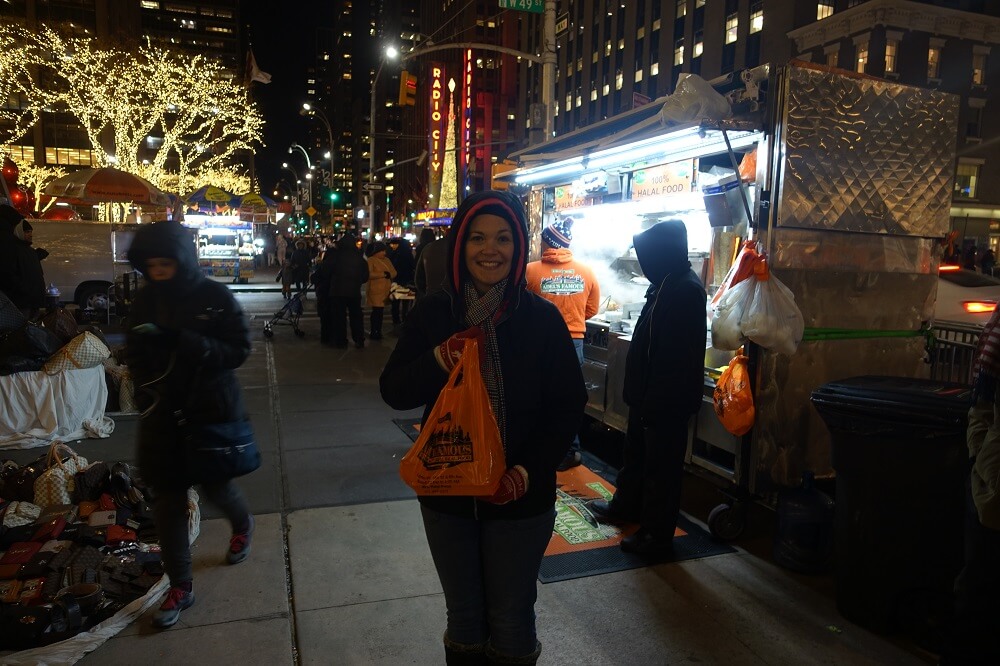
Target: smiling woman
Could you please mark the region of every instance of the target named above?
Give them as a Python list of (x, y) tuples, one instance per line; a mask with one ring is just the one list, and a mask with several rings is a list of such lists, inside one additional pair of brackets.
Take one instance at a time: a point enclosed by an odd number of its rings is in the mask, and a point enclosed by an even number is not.
[(464, 255), (465, 262), (473, 282), (480, 295), (484, 294), (493, 286), (509, 274), (514, 251), (513, 234), (507, 221), (497, 215), (486, 214), (477, 216), (470, 224), (468, 239), (465, 246)]

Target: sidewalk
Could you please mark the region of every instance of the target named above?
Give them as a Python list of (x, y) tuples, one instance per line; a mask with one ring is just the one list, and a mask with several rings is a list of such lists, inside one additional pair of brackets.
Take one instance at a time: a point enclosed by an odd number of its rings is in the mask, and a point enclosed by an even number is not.
[[(376, 380), (395, 339), (371, 343), (364, 349), (335, 350), (318, 346), (318, 321), (303, 318), (304, 340), (281, 328), (269, 343), (260, 334), (269, 302), (250, 312), (255, 350), (239, 371), (266, 465), (240, 482), (258, 519), (251, 557), (237, 567), (223, 564), (229, 528), (212, 506), (203, 506), (202, 533), (194, 545), (196, 605), (182, 613), (180, 624), (161, 633), (150, 628), (148, 615), (83, 659), (84, 664), (154, 663), (159, 664), (443, 664), (444, 601), (424, 538), (417, 501), (397, 476), (398, 461), (411, 442), (391, 420), (420, 414), (390, 410), (380, 399)], [(543, 652), (538, 664), (552, 665), (705, 663), (710, 664), (919, 664), (933, 661), (910, 646), (869, 633), (843, 620), (835, 609), (831, 577), (803, 577), (777, 567), (768, 559), (773, 512), (755, 508), (748, 537), (734, 554), (541, 585), (536, 609)], [(73, 447), (90, 459), (131, 459), (136, 420), (121, 417), (111, 439), (82, 441)], [(683, 508), (701, 519), (720, 496), (688, 476)]]

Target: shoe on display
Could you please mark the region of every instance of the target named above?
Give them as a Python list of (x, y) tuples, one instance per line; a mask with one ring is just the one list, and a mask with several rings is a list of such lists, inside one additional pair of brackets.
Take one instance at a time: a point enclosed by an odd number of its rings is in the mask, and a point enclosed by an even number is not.
[(245, 560), (249, 556), (251, 549), (252, 537), (255, 525), (252, 514), (249, 518), (249, 528), (244, 532), (236, 533), (231, 536), (229, 550), (226, 557), (228, 564), (237, 564)]
[(623, 551), (648, 556), (671, 556), (673, 553), (673, 540), (672, 535), (668, 538), (664, 538), (656, 535), (644, 528), (640, 528), (636, 533), (622, 539), (620, 547)]
[(633, 524), (639, 521), (630, 520), (626, 517), (619, 514), (612, 509), (609, 501), (602, 499), (594, 499), (586, 502), (586, 507), (599, 522), (618, 525), (627, 524)]
[(166, 597), (155, 614), (152, 620), (152, 625), (154, 628), (161, 629), (167, 628), (176, 624), (182, 611), (192, 606), (195, 600), (193, 590), (186, 590), (180, 587), (171, 586), (168, 590)]
[(580, 452), (575, 450), (570, 450), (566, 455), (561, 463), (557, 466), (557, 471), (565, 471), (582, 464), (582, 456)]

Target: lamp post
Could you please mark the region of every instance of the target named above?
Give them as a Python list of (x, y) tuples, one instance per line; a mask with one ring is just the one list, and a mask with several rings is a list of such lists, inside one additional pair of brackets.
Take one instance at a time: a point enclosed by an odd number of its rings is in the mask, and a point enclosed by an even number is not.
[(310, 103), (303, 103), (301, 112), (311, 117), (315, 117), (320, 119), (326, 130), (328, 135), (329, 157), (331, 162), (330, 169), (330, 173), (328, 178), (327, 185), (332, 191), (333, 187), (333, 165), (334, 143), (332, 129), (328, 119), (323, 111), (317, 108), (312, 107)]
[(385, 51), (385, 57), (379, 59), (379, 64), (372, 82), (370, 104), (369, 149), (369, 172), (368, 185), (366, 189), (369, 200), (369, 210), (368, 219), (369, 229), (375, 232), (375, 168), (375, 148), (376, 116), (377, 84), (386, 61), (394, 59), (398, 53), (396, 47), (388, 47)]

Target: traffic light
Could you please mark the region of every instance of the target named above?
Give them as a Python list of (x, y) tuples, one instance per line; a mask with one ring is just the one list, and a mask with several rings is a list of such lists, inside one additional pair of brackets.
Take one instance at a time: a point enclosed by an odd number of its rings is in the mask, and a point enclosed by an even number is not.
[(331, 203), (332, 203), (336, 202), (339, 198), (339, 193), (333, 190), (332, 189), (329, 193), (329, 199)]
[(410, 74), (405, 70), (400, 73), (400, 82), (398, 102), (399, 106), (415, 106), (416, 102), (417, 80), (415, 75)]

